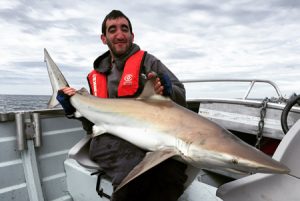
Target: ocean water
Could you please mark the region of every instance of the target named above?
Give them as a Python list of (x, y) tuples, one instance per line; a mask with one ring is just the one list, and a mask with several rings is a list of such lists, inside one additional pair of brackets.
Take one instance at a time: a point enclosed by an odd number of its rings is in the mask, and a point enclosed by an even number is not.
[(24, 111), (40, 109), (47, 109), (47, 104), (50, 98), (50, 96), (44, 95), (1, 95), (0, 93), (0, 113), (3, 113), (17, 111)]

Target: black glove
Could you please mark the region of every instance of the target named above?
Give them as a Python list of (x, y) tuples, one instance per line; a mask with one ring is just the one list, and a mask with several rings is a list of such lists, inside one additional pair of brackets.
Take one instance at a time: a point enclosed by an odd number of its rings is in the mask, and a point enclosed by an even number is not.
[(59, 90), (57, 94), (57, 97), (56, 98), (58, 101), (62, 106), (62, 108), (63, 108), (67, 118), (74, 118), (74, 114), (76, 110), (71, 104), (70, 101), (70, 96), (69, 96), (66, 94), (61, 90)]
[(163, 87), (164, 87), (163, 94), (165, 96), (171, 96), (173, 90), (172, 87), (172, 83), (169, 76), (165, 73), (161, 74), (158, 75), (158, 76), (160, 79), (160, 81)]

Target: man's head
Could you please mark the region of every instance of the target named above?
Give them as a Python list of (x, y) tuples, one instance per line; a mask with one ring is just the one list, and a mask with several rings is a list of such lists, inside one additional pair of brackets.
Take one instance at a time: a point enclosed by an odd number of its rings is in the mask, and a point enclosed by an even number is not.
[(132, 26), (130, 21), (129, 18), (120, 11), (118, 10), (112, 10), (104, 19), (102, 23), (102, 34), (105, 35), (106, 35), (106, 24), (107, 20), (111, 20), (119, 18), (125, 18), (128, 22), (129, 28), (131, 33), (133, 33), (132, 30)]
[(108, 45), (109, 48), (113, 56), (119, 57), (126, 53), (132, 45), (134, 37), (134, 35), (132, 31), (132, 28), (131, 23), (127, 16), (125, 16), (122, 12), (117, 10), (113, 10), (107, 15), (103, 21), (102, 26), (102, 32), (101, 39), (104, 44)]

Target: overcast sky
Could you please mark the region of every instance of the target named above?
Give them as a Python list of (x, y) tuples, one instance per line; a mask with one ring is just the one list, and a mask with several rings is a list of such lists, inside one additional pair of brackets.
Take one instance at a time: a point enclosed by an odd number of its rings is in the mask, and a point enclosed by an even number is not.
[(95, 58), (108, 49), (100, 42), (101, 24), (103, 19), (107, 13), (114, 9), (122, 10), (131, 20), (136, 43), (143, 49), (156, 56), (165, 64), (181, 79), (206, 79), (229, 78), (256, 79), (269, 79), (277, 83), (283, 94), (288, 96), (293, 92), (300, 93), (300, 1), (296, 0), (191, 0), (161, 0), (157, 1), (141, 0), (85, 0), (38, 1), (28, 0), (0, 0), (0, 94), (51, 94), (51, 88), (44, 60), (43, 51), (45, 47), (63, 72), (70, 85), (79, 88), (86, 85), (86, 75), (92, 68), (92, 64)]

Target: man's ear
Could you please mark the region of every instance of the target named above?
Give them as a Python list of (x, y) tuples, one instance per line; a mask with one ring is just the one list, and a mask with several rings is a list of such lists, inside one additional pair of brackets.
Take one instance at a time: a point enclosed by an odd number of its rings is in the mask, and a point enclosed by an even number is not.
[(132, 33), (132, 43), (134, 40), (134, 33)]
[(102, 41), (102, 43), (106, 45), (107, 43), (106, 36), (103, 34), (102, 33), (100, 37)]

